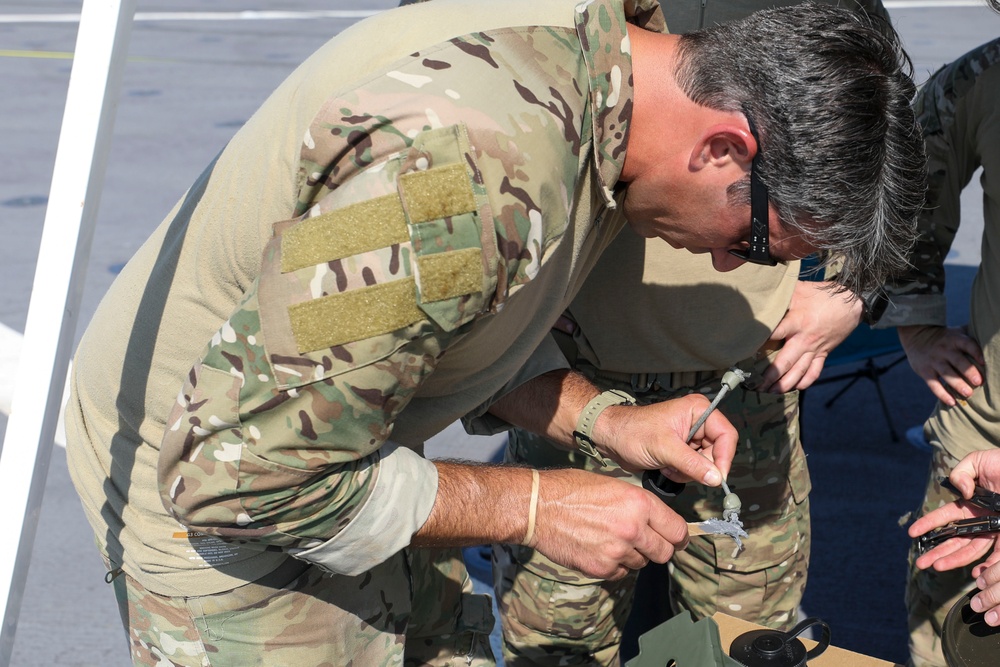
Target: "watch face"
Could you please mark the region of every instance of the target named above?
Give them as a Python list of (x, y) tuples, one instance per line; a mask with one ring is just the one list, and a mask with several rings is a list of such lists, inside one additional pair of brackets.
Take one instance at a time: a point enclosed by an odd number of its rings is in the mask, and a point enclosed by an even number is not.
[(866, 323), (873, 326), (881, 318), (888, 306), (888, 298), (884, 290), (879, 289), (878, 291), (871, 293), (862, 296), (863, 310), (863, 318)]

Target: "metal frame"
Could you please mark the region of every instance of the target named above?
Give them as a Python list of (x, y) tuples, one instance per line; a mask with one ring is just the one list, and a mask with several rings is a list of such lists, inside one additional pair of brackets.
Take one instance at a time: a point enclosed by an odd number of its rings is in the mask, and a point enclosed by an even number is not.
[(0, 487), (3, 491), (4, 509), (0, 516), (0, 581), (8, 582), (0, 591), (0, 609), (4, 609), (0, 637), (0, 665), (9, 666), (45, 485), (78, 316), (78, 311), (105, 171), (135, 9), (135, 0), (84, 0), (49, 197), (9, 419), (0, 458)]

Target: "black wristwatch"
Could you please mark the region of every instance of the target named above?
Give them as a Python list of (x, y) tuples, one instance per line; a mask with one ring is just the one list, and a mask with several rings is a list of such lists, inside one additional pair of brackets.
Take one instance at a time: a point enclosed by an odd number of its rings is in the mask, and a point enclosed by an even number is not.
[(888, 298), (884, 290), (879, 288), (864, 294), (860, 297), (863, 305), (862, 321), (870, 326), (874, 326), (884, 314), (888, 306)]

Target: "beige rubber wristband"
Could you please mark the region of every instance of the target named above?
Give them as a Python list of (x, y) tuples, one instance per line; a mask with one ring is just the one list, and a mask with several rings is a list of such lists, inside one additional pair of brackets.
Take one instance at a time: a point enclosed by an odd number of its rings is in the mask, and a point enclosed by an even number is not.
[(579, 448), (582, 452), (598, 461), (604, 467), (611, 465), (611, 461), (602, 456), (598, 451), (592, 438), (592, 429), (599, 415), (607, 408), (614, 405), (635, 405), (634, 398), (623, 391), (617, 390), (608, 390), (591, 399), (584, 408), (578, 420), (576, 428), (573, 434)]
[(525, 546), (532, 546), (531, 542), (534, 536), (539, 495), (540, 478), (538, 470), (532, 469), (532, 486), (529, 504), (528, 523), (526, 532), (521, 544)]

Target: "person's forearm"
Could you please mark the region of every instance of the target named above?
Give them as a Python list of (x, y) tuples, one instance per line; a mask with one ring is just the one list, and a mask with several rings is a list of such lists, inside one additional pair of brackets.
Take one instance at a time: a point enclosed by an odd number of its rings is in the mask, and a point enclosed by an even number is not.
[(698, 394), (643, 406), (608, 403), (593, 419), (587, 445), (577, 442), (574, 432), (587, 404), (601, 392), (583, 376), (569, 371), (553, 371), (537, 377), (508, 394), (490, 408), (491, 413), (508, 422), (547, 437), (556, 445), (569, 449), (579, 449), (600, 460), (611, 459), (630, 472), (669, 468), (681, 475), (716, 486), (727, 472), (735, 449), (736, 431), (720, 412), (714, 411), (696, 435), (691, 436), (690, 429), (709, 406), (708, 398)]
[(469, 546), (493, 542), (522, 543), (527, 532), (532, 483), (531, 469), (508, 466), (479, 465), (446, 461), (435, 461), (438, 471), (438, 487), (437, 498), (428, 520), (413, 536), (412, 545), (418, 547), (447, 546)]
[(688, 540), (685, 521), (647, 491), (626, 481), (575, 469), (535, 470), (508, 466), (474, 465), (438, 460), (438, 493), (429, 518), (413, 536), (410, 543), (414, 547), (462, 546), (496, 542), (526, 544), (557, 563), (596, 578), (617, 579), (653, 560), (662, 564)]
[(491, 406), (489, 412), (516, 426), (541, 435), (566, 448), (576, 448), (573, 433), (580, 415), (587, 403), (600, 393), (599, 389), (583, 376), (571, 370), (557, 370), (535, 377), (504, 396)]

